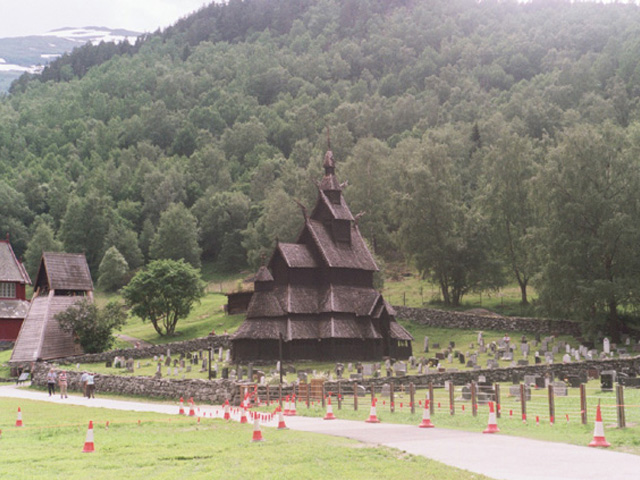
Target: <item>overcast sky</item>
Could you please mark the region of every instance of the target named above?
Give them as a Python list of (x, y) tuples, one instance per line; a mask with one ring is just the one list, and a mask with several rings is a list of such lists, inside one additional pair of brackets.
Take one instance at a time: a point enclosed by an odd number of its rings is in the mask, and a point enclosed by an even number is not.
[(180, 18), (198, 9), (213, 0), (0, 0), (0, 38), (40, 34), (58, 28), (67, 27), (102, 26), (112, 28), (122, 28), (143, 32), (153, 32), (159, 27), (164, 28), (174, 23)]

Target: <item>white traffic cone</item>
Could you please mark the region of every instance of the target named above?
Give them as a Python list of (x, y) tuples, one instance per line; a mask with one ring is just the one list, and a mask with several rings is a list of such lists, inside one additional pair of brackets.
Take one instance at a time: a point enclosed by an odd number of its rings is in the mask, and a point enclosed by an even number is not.
[(380, 423), (380, 421), (377, 417), (376, 409), (376, 405), (377, 399), (373, 398), (371, 404), (370, 415), (369, 417), (366, 421), (366, 423)]
[(425, 403), (423, 411), (423, 416), (421, 424), (420, 423), (419, 428), (433, 428), (436, 426), (431, 422), (430, 417), (430, 415), (429, 400), (425, 400)]
[(22, 427), (23, 425), (21, 409), (22, 408), (18, 407), (17, 418), (15, 426), (18, 427)]
[(610, 443), (606, 441), (604, 433), (604, 429), (600, 407), (600, 403), (598, 403), (596, 414), (595, 426), (594, 431), (594, 436), (592, 442), (590, 442), (588, 446), (593, 447), (609, 447)]
[(332, 420), (336, 419), (335, 414), (334, 416), (331, 401), (331, 396), (327, 396), (327, 405), (326, 414), (324, 418), (324, 420)]
[(288, 429), (288, 427), (286, 426), (284, 418), (282, 409), (279, 406), (277, 409), (278, 414), (278, 418), (279, 420), (277, 429), (280, 430), (284, 429)]
[(252, 442), (259, 442), (264, 441), (261, 430), (259, 422), (259, 418), (256, 414), (254, 421), (254, 428), (253, 433)]
[(489, 402), (489, 415), (488, 424), (487, 428), (482, 432), (485, 433), (495, 433), (499, 432), (499, 429), (497, 425), (496, 412), (495, 414), (494, 406), (493, 402)]
[(184, 402), (183, 397), (180, 397), (179, 415), (185, 415), (184, 404)]
[(91, 453), (95, 451), (94, 445), (94, 441), (93, 422), (91, 421), (90, 420), (84, 446), (82, 453)]

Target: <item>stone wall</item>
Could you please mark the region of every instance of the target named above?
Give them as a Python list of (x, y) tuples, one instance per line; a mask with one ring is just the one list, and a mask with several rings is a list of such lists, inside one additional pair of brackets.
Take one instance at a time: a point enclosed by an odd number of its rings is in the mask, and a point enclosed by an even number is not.
[[(183, 380), (167, 379), (158, 379), (151, 377), (144, 377), (136, 376), (132, 377), (113, 375), (95, 374), (96, 396), (106, 392), (126, 395), (167, 399), (178, 401), (181, 396), (187, 399), (191, 397), (197, 402), (212, 404), (221, 404), (227, 399), (233, 404), (240, 404), (239, 389), (233, 381), (227, 380), (219, 380), (211, 381), (199, 379), (187, 379)], [(41, 387), (46, 387), (46, 376), (50, 368), (48, 363), (38, 363), (34, 365), (32, 376), (32, 384)], [(82, 390), (80, 379), (82, 371), (67, 370), (68, 384), (69, 390), (78, 391)]]
[(63, 364), (88, 363), (102, 363), (108, 360), (111, 361), (117, 356), (123, 358), (150, 358), (156, 356), (165, 355), (169, 349), (173, 357), (182, 353), (186, 354), (201, 350), (216, 349), (220, 347), (226, 349), (230, 348), (231, 344), (229, 335), (220, 335), (216, 336), (209, 336), (196, 339), (141, 348), (120, 349), (102, 353), (79, 355), (56, 360), (56, 363)]
[[(586, 377), (589, 370), (594, 369), (599, 372), (614, 370), (618, 372), (629, 371), (640, 373), (640, 356), (628, 359), (620, 359), (585, 361), (565, 364), (537, 365), (503, 368), (475, 370), (469, 370), (454, 372), (436, 372), (420, 375), (410, 375), (402, 377), (385, 377), (357, 382), (366, 386), (372, 384), (377, 388), (386, 383), (392, 382), (396, 385), (403, 385), (408, 386), (411, 382), (418, 388), (424, 388), (431, 382), (435, 385), (442, 385), (446, 381), (451, 381), (457, 385), (464, 385), (474, 381), (478, 381), (479, 376), (484, 376), (487, 382), (491, 383), (512, 381), (516, 376), (521, 382), (525, 375), (551, 376), (555, 378), (564, 379), (570, 376)], [(342, 391), (352, 391), (354, 382), (349, 380), (340, 381)], [(338, 382), (325, 382), (325, 390), (336, 392), (338, 387)]]
[(462, 312), (445, 311), (433, 309), (428, 309), (394, 306), (398, 318), (408, 320), (423, 325), (434, 327), (479, 330), (491, 330), (505, 332), (521, 331), (533, 334), (548, 335), (570, 335), (576, 337), (581, 337), (580, 325), (576, 322), (565, 320), (559, 320), (517, 317), (508, 317), (474, 314)]

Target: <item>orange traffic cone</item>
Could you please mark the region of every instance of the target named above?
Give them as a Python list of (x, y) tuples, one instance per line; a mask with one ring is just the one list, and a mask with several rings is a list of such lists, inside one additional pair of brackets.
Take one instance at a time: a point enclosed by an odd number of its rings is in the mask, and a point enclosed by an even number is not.
[(195, 416), (195, 408), (193, 399), (192, 396), (189, 400), (190, 406), (189, 412), (189, 416)]
[(17, 418), (15, 426), (18, 427), (19, 427), (23, 426), (21, 409), (19, 406), (18, 409)]
[(256, 414), (254, 421), (254, 426), (252, 442), (259, 442), (264, 441), (261, 430), (258, 417)]
[(324, 420), (332, 420), (336, 419), (335, 414), (334, 416), (331, 401), (331, 396), (328, 396), (327, 401), (327, 407), (326, 414), (324, 418)]
[(284, 429), (288, 429), (288, 428), (285, 423), (283, 413), (281, 408), (279, 406), (277, 409), (279, 422), (278, 425), (277, 429), (279, 430)]
[(595, 427), (594, 432), (594, 436), (592, 442), (590, 442), (588, 446), (593, 447), (608, 447), (611, 445), (606, 441), (604, 433), (604, 428), (601, 414), (600, 403), (598, 403), (596, 414)]
[(376, 401), (377, 401), (374, 397), (372, 400), (369, 418), (366, 421), (366, 423), (380, 423), (379, 419), (377, 418), (376, 407)]
[(240, 422), (241, 424), (248, 423), (247, 415), (246, 412), (246, 408), (244, 408), (242, 412), (241, 419), (240, 417)]
[(499, 432), (499, 429), (497, 425), (496, 415), (493, 402), (489, 402), (489, 412), (488, 427), (482, 432), (485, 433), (495, 433)]
[(179, 415), (185, 415), (184, 404), (184, 402), (183, 397), (180, 397), (180, 404), (179, 411)]
[(286, 416), (289, 416), (290, 414), (290, 397), (288, 396), (287, 395), (285, 401), (284, 406), (284, 410), (283, 414)]
[(230, 401), (226, 400), (224, 406), (224, 414), (223, 419), (226, 420), (230, 420), (230, 411), (229, 402)]
[(419, 426), (419, 428), (433, 428), (436, 426), (431, 422), (430, 417), (430, 413), (429, 402), (431, 402), (427, 399), (424, 406), (422, 422)]
[(90, 420), (84, 446), (82, 453), (91, 453), (95, 451), (94, 444), (93, 422), (91, 421)]
[(291, 399), (289, 416), (295, 416), (297, 415), (296, 408), (296, 395), (294, 394)]

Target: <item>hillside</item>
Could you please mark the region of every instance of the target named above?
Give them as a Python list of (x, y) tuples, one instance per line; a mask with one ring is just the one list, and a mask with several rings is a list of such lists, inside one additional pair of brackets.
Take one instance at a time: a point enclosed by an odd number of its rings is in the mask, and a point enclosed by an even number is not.
[(113, 42), (118, 43), (126, 41), (133, 44), (139, 33), (121, 29), (112, 29), (100, 27), (71, 28), (67, 27), (49, 32), (45, 34), (16, 37), (0, 38), (0, 92), (8, 91), (10, 84), (25, 72), (32, 74), (41, 72), (49, 62), (87, 44), (98, 45), (102, 42)]
[(350, 182), (344, 194), (353, 212), (366, 212), (358, 226), (381, 260), (406, 258), (439, 286), (444, 303), (455, 305), (468, 293), (517, 281), (526, 303), (528, 285), (535, 280), (544, 311), (588, 320), (593, 332), (625, 329), (640, 302), (638, 257), (633, 246), (640, 243), (638, 128), (640, 9), (634, 5), (540, 0), (524, 4), (513, 1), (237, 0), (225, 5), (210, 5), (161, 32), (148, 35), (121, 51), (111, 44), (83, 48), (51, 65), (40, 75), (20, 78), (0, 105), (0, 232), (10, 232), (14, 248), (32, 266), (41, 248), (85, 251), (95, 277), (106, 249), (114, 244), (134, 270), (153, 257), (182, 255), (192, 237), (191, 254), (230, 270), (257, 266), (276, 240), (292, 241), (303, 221), (294, 199), (311, 206), (329, 133), (340, 179)]

